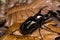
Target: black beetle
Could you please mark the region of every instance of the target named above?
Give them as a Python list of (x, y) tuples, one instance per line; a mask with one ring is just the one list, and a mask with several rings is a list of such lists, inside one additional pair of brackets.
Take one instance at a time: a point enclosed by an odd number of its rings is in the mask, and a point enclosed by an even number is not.
[(30, 34), (38, 28), (40, 27), (41, 29), (41, 27), (45, 22), (47, 20), (52, 16), (53, 16), (58, 19), (57, 15), (56, 17), (57, 14), (51, 10), (49, 10), (49, 12), (45, 15), (40, 14), (42, 9), (46, 7), (48, 6), (46, 6), (42, 8), (41, 8), (37, 14), (28, 18), (29, 19), (25, 19), (27, 20), (23, 23), (22, 24), (20, 27), (21, 32), (23, 35)]

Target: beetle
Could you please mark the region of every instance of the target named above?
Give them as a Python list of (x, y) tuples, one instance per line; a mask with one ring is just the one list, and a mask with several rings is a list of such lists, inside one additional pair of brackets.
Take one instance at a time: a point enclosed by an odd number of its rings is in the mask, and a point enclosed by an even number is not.
[(49, 10), (49, 11), (46, 15), (42, 15), (41, 12), (41, 10), (47, 7), (46, 5), (45, 7), (41, 8), (37, 14), (28, 18), (27, 20), (26, 18), (26, 21), (22, 23), (22, 24), (19, 29), (20, 29), (22, 34), (25, 35), (30, 34), (36, 30), (37, 28), (41, 28), (41, 27), (45, 22), (47, 20), (53, 16), (54, 17), (58, 19), (59, 20), (60, 20), (58, 16), (57, 18), (57, 14), (51, 10)]

